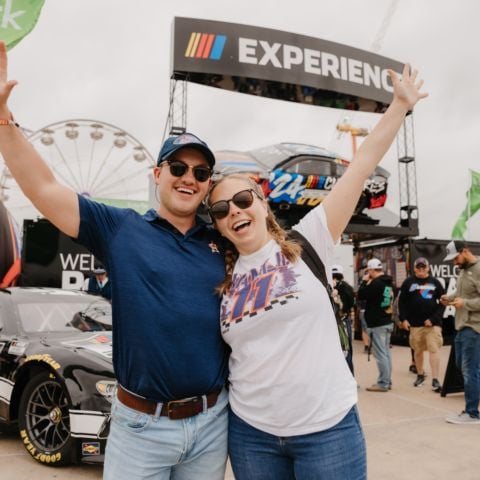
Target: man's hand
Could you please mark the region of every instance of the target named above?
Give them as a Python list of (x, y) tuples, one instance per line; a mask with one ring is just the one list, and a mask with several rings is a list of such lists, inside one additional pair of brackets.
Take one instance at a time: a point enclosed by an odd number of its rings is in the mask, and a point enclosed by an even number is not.
[(401, 328), (407, 331), (411, 330), (410, 329), (410, 324), (408, 320), (403, 320), (401, 323)]
[(463, 299), (460, 297), (455, 297), (450, 303), (450, 305), (454, 306), (456, 308), (460, 308), (464, 307), (464, 299)]
[(440, 303), (445, 306), (446, 306), (450, 305), (450, 301), (447, 296), (445, 294), (440, 297)]
[(0, 41), (0, 116), (6, 119), (10, 117), (10, 112), (7, 106), (7, 101), (13, 88), (18, 82), (14, 80), (7, 80), (8, 74), (8, 61), (5, 42)]
[(426, 319), (424, 322), (424, 326), (428, 327), (432, 327), (433, 325), (430, 319)]

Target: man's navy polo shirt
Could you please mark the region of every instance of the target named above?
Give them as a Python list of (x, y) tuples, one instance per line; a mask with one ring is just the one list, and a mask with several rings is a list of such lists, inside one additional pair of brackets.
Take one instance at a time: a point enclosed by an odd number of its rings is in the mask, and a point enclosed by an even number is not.
[(227, 348), (220, 335), (219, 318), (220, 297), (214, 291), (225, 276), (224, 260), (219, 251), (220, 235), (198, 217), (196, 225), (184, 235), (152, 209), (142, 216), (132, 210), (108, 206), (79, 196), (80, 216), (80, 227), (77, 241), (85, 246), (104, 263), (108, 272), (112, 288), (113, 332), (113, 365), (118, 382), (129, 391), (156, 401), (165, 401), (205, 394), (222, 386), (226, 380), (228, 361)]

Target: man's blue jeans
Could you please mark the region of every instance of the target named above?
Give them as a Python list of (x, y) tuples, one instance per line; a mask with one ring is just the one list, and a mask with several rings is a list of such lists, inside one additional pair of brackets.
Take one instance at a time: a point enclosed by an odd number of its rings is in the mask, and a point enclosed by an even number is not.
[(455, 349), (456, 365), (462, 372), (464, 383), (464, 390), (466, 407), (465, 411), (471, 416), (478, 418), (479, 414), (480, 388), (480, 334), (468, 327), (466, 327), (457, 332), (455, 338)]
[[(229, 451), (231, 464), (236, 480), (361, 480), (366, 479), (366, 452), (365, 441), (355, 405), (338, 424), (327, 430), (310, 434), (287, 437), (279, 437), (263, 432), (246, 423), (230, 410), (229, 423)], [(301, 408), (301, 392), (299, 392), (299, 408)]]
[(228, 411), (228, 393), (224, 389), (213, 407), (195, 416), (179, 420), (172, 420), (164, 416), (155, 416), (142, 413), (125, 406), (115, 397), (112, 406), (112, 418), (107, 445), (103, 480), (220, 480), (224, 479), (227, 455)]
[(373, 354), (376, 360), (379, 373), (377, 384), (384, 388), (390, 388), (391, 384), (391, 377), (392, 365), (390, 349), (390, 341), (393, 330), (393, 323), (378, 327), (368, 328), (368, 333), (370, 337), (372, 345)]

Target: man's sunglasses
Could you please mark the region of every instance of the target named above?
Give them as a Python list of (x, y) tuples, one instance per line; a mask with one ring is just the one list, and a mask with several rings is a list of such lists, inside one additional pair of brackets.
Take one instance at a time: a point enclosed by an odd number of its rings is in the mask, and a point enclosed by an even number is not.
[(179, 160), (174, 160), (168, 161), (162, 163), (167, 163), (170, 169), (171, 174), (176, 177), (182, 177), (191, 168), (195, 179), (200, 182), (206, 182), (211, 177), (212, 173), (211, 169), (207, 167), (203, 166), (198, 166), (192, 167)]
[(212, 204), (208, 210), (210, 215), (214, 219), (221, 219), (225, 218), (228, 214), (230, 209), (230, 201), (239, 208), (242, 209), (246, 209), (250, 207), (253, 203), (255, 194), (261, 201), (264, 198), (253, 189), (247, 189), (239, 192), (234, 195), (231, 199), (227, 200), (221, 200)]

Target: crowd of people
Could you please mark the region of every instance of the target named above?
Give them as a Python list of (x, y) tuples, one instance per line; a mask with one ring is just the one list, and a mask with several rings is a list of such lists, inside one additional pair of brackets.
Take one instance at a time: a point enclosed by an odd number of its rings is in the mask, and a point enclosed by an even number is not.
[[(366, 479), (366, 446), (357, 408), (357, 390), (352, 361), (339, 340), (340, 324), (346, 325), (351, 344), (352, 293), (339, 267), (331, 273), (333, 247), (349, 222), (365, 182), (386, 153), (409, 111), (425, 96), (416, 71), (406, 64), (401, 77), (389, 70), (394, 92), (391, 104), (356, 153), (354, 160), (323, 202), (307, 214), (293, 229), (304, 239), (301, 244), (278, 224), (260, 188), (250, 177), (236, 174), (211, 181), (216, 159), (205, 141), (190, 133), (168, 138), (162, 146), (153, 173), (160, 205), (142, 216), (132, 210), (113, 207), (85, 198), (60, 183), (21, 132), (6, 104), (17, 82), (8, 79), (5, 45), (0, 42), (0, 150), (15, 180), (39, 211), (62, 231), (86, 247), (103, 263), (87, 286), (100, 292), (108, 283), (101, 275), (110, 274), (113, 312), (113, 364), (118, 384), (111, 411), (111, 423), (105, 456), (104, 479), (200, 479), (223, 480), (228, 453), (237, 480)], [(465, 244), (453, 243), (448, 255), (462, 271), (456, 294), (446, 296), (435, 285), (423, 299), (427, 278), (420, 274), (429, 262), (417, 260), (414, 279), (401, 295), (404, 328), (409, 328), (418, 371), (417, 387), (424, 383), (423, 352), (428, 350), (433, 373), (432, 386), (439, 389), (435, 355), (441, 343), (438, 333), (438, 302), (457, 307), (457, 356), (465, 381), (466, 410), (451, 421), (458, 423), (478, 422), (480, 310), (480, 265)], [(392, 282), (379, 259), (371, 258), (357, 295), (363, 303), (368, 338), (380, 372), (370, 392), (387, 392), (392, 388), (390, 346), (394, 299)], [(301, 255), (308, 247), (314, 250), (331, 283), (325, 286)], [(204, 201), (214, 224), (207, 224), (196, 212)], [(424, 300), (421, 309), (409, 307)]]
[[(425, 384), (427, 375), (425, 371), (424, 357), (427, 352), (431, 376), (431, 386), (433, 391), (442, 392), (440, 380), (440, 349), (443, 345), (442, 320), (445, 306), (455, 306), (455, 329), (454, 348), (456, 365), (463, 378), (465, 397), (465, 409), (460, 414), (447, 416), (446, 421), (453, 424), (480, 424), (479, 408), (480, 392), (480, 260), (471, 251), (467, 243), (461, 240), (452, 240), (446, 247), (445, 262), (452, 261), (454, 266), (458, 268), (459, 275), (456, 290), (447, 295), (440, 281), (431, 274), (429, 260), (424, 257), (414, 258), (412, 275), (406, 278), (399, 287), (396, 295), (391, 276), (385, 273), (382, 261), (377, 258), (370, 258), (367, 263), (364, 276), (358, 287), (357, 298), (359, 329), (367, 332), (369, 345), (367, 352), (372, 348), (378, 370), (377, 382), (365, 390), (372, 392), (387, 392), (392, 389), (392, 381), (391, 336), (394, 329), (395, 312), (397, 319), (396, 329), (403, 329), (408, 332), (408, 337), (413, 356), (413, 362), (408, 369), (417, 374), (412, 386), (419, 387)], [(364, 316), (367, 328), (361, 326), (361, 316)]]

